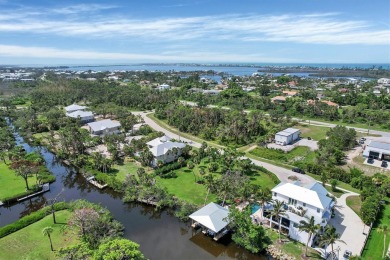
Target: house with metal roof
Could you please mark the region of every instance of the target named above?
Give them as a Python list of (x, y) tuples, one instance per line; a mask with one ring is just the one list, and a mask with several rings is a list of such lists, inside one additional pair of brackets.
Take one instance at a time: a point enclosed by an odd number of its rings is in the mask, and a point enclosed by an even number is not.
[(368, 157), (379, 160), (383, 160), (390, 161), (390, 143), (381, 142), (377, 141), (370, 141), (366, 146), (363, 152), (363, 156), (366, 157)]
[(293, 143), (298, 140), (299, 140), (300, 136), (300, 130), (298, 129), (292, 128), (288, 128), (275, 134), (275, 143), (279, 145), (288, 145)]
[[(293, 183), (280, 183), (272, 189), (272, 199), (284, 202), (286, 213), (286, 215), (281, 217), (281, 228), (293, 239), (306, 244), (308, 237), (308, 233), (299, 230), (298, 226), (302, 220), (307, 222), (312, 217), (314, 217), (315, 223), (320, 225), (321, 227), (325, 227), (330, 219), (332, 214), (332, 209), (335, 204), (331, 197), (329, 197), (326, 189), (319, 183), (315, 182), (305, 186), (301, 186), (299, 182)], [(274, 219), (269, 217), (269, 213), (272, 209), (272, 204), (269, 204), (265, 209), (264, 216), (271, 224), (278, 225), (280, 224)], [(310, 246), (314, 239), (313, 236), (312, 239), (309, 243)]]
[(65, 110), (67, 114), (70, 113), (77, 111), (82, 111), (86, 109), (88, 107), (84, 106), (82, 106), (75, 104), (71, 104), (73, 105), (70, 105), (66, 107), (65, 106)]
[(203, 233), (212, 236), (216, 241), (228, 232), (228, 228), (229, 220), (228, 221), (229, 210), (212, 202), (190, 215), (189, 218), (193, 220), (192, 227), (196, 228), (197, 227), (201, 227)]
[(120, 133), (120, 129), (121, 125), (118, 121), (114, 121), (110, 119), (105, 119), (107, 120), (103, 120), (95, 122), (89, 123), (87, 124), (90, 132), (93, 135), (103, 136), (108, 135)]
[(187, 145), (181, 142), (172, 141), (172, 138), (169, 137), (165, 135), (164, 136), (154, 139), (146, 143), (149, 149), (152, 153), (154, 157), (154, 159), (152, 162), (152, 167), (156, 167), (159, 161), (161, 161), (165, 164), (171, 162), (175, 160), (182, 154), (182, 149)]
[(78, 110), (70, 113), (66, 113), (66, 116), (73, 118), (79, 118), (82, 123), (87, 123), (95, 121), (93, 113), (90, 111), (89, 111)]

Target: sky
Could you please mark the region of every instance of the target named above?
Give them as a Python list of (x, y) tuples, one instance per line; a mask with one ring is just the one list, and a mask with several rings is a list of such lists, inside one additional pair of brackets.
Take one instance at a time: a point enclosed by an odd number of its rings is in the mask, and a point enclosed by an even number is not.
[(12, 0), (0, 0), (0, 64), (21, 65), (33, 64), (42, 65), (93, 64), (170, 63), (174, 62), (191, 63), (385, 63), (390, 63), (390, 0), (205, 0), (169, 0), (77, 1), (28, 0), (24, 1)]

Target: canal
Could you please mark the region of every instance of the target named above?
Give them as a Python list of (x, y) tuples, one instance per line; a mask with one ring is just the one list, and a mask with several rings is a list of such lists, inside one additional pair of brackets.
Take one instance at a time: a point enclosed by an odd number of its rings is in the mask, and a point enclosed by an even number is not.
[(14, 133), (18, 145), (23, 146), (27, 152), (38, 151), (44, 158), (48, 169), (56, 176), (56, 181), (50, 185), (50, 191), (44, 194), (8, 207), (0, 207), (0, 227), (11, 223), (24, 216), (46, 205), (47, 200), (55, 197), (61, 192), (59, 201), (69, 201), (77, 199), (83, 199), (100, 204), (112, 212), (113, 216), (125, 226), (125, 237), (140, 244), (140, 249), (148, 259), (242, 259), (255, 260), (266, 259), (266, 257), (254, 255), (236, 245), (228, 238), (218, 243), (207, 237), (200, 232), (194, 232), (189, 223), (184, 223), (175, 218), (170, 210), (156, 211), (153, 207), (134, 203), (123, 203), (120, 194), (108, 189), (100, 190), (85, 181), (85, 179), (72, 168), (63, 164), (57, 159), (55, 155), (43, 147), (30, 145), (16, 132)]

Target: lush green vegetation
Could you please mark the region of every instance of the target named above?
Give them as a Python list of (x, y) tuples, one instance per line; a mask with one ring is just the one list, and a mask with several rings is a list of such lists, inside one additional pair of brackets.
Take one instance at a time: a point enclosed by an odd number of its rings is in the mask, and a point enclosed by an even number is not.
[[(382, 259), (382, 254), (384, 243), (384, 236), (383, 232), (378, 232), (379, 225), (385, 225), (390, 226), (390, 200), (386, 198), (386, 203), (383, 207), (382, 211), (379, 214), (378, 218), (373, 227), (371, 231), (366, 245), (363, 251), (362, 255), (363, 259), (367, 259), (371, 260), (378, 259)], [(386, 246), (388, 248), (390, 241), (387, 237)]]
[(324, 187), (333, 195), (338, 198), (342, 196), (345, 192), (336, 188), (337, 189), (332, 189), (332, 188), (328, 186)]
[(50, 250), (50, 245), (47, 237), (42, 235), (42, 229), (50, 225), (54, 230), (51, 236), (54, 249), (57, 250), (64, 247), (76, 244), (79, 242), (77, 234), (70, 231), (62, 232), (71, 214), (71, 212), (64, 210), (56, 213), (58, 224), (53, 224), (51, 216), (47, 216), (40, 220), (20, 230), (0, 239), (0, 259), (57, 259), (55, 252)]

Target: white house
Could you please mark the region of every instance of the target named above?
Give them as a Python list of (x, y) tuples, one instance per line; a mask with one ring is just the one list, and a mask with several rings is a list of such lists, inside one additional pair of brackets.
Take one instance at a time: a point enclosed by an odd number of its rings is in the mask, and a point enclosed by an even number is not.
[(390, 161), (390, 143), (381, 142), (375, 141), (370, 141), (365, 148), (363, 154), (364, 157), (370, 157), (379, 160), (383, 160)]
[(153, 167), (157, 166), (158, 161), (163, 161), (161, 162), (167, 163), (171, 162), (175, 160), (181, 155), (182, 151), (182, 149), (186, 146), (184, 143), (171, 141), (171, 138), (167, 136), (165, 136), (154, 139), (147, 143), (149, 149), (152, 153), (154, 156), (154, 160), (152, 161), (152, 165)]
[(83, 123), (87, 123), (92, 122), (94, 121), (94, 117), (92, 112), (88, 111), (78, 110), (70, 113), (66, 113), (66, 116), (74, 118), (80, 118), (80, 121)]
[(292, 128), (288, 128), (275, 134), (275, 143), (281, 145), (288, 145), (293, 143), (300, 138), (300, 130), (298, 129)]
[(89, 130), (91, 134), (96, 135), (103, 136), (112, 134), (116, 134), (120, 132), (120, 130), (121, 124), (117, 121), (112, 121), (111, 119), (108, 119), (99, 121), (96, 122), (88, 123)]
[(65, 106), (65, 110), (67, 114), (70, 113), (77, 111), (82, 111), (86, 109), (88, 107), (77, 105), (78, 104), (73, 104), (71, 105), (70, 105), (66, 107)]
[[(312, 217), (314, 217), (315, 223), (320, 225), (322, 228), (326, 226), (331, 217), (332, 211), (334, 204), (333, 200), (327, 196), (328, 192), (320, 183), (314, 182), (304, 187), (299, 185), (299, 182), (294, 183), (281, 183), (272, 189), (272, 199), (284, 202), (285, 203), (286, 215), (281, 217), (281, 228), (288, 232), (289, 237), (306, 244), (308, 237), (308, 233), (299, 230), (298, 226), (302, 220), (307, 222)], [(273, 209), (271, 204), (265, 208), (264, 217), (266, 219), (269, 214), (266, 209)], [(268, 219), (272, 223), (278, 225), (279, 223), (273, 219)], [(309, 243), (310, 246), (314, 239), (314, 235)]]
[(171, 88), (170, 85), (164, 83), (164, 84), (158, 86), (158, 90), (169, 90)]
[(377, 83), (380, 84), (390, 84), (390, 79), (388, 78), (381, 78), (377, 80)]

